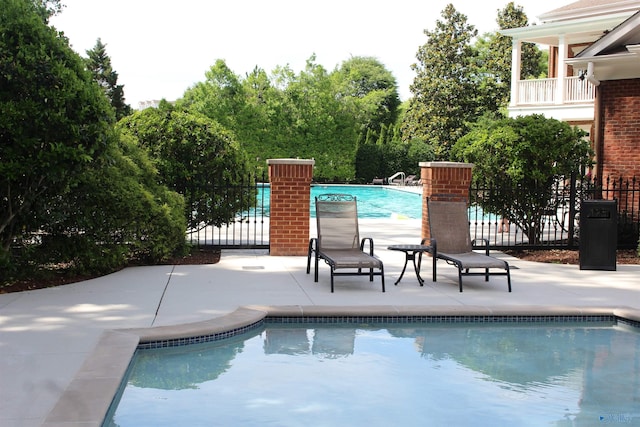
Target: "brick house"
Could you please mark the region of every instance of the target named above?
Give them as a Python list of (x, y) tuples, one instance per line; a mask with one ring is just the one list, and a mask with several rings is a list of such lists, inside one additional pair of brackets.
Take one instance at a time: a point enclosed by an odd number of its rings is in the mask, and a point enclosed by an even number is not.
[(575, 68), (587, 70), (586, 78), (596, 85), (596, 93), (594, 107), (594, 132), (593, 139), (597, 163), (597, 172), (598, 176), (625, 177), (640, 177), (640, 10), (567, 62)]
[[(508, 114), (513, 117), (520, 115), (539, 114), (565, 121), (588, 131), (596, 154), (596, 175), (602, 177), (621, 178), (640, 177), (640, 0), (580, 0), (538, 16), (541, 24), (500, 31), (513, 39), (511, 98)], [(523, 41), (549, 47), (549, 66), (548, 79), (520, 80), (520, 51)]]

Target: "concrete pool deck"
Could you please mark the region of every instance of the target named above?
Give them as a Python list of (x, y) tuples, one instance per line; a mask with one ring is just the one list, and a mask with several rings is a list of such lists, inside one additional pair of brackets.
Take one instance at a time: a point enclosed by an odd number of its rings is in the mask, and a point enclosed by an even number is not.
[[(439, 262), (438, 282), (431, 282), (428, 268), (424, 266), (425, 287), (420, 287), (412, 271), (408, 271), (398, 286), (393, 285), (403, 266), (405, 255), (385, 249), (391, 244), (416, 243), (420, 232), (419, 220), (361, 221), (361, 235), (374, 237), (377, 255), (385, 262), (386, 293), (382, 293), (379, 277), (372, 283), (363, 277), (337, 277), (335, 293), (329, 291), (329, 268), (321, 262), (318, 283), (313, 283), (313, 274), (306, 275), (306, 257), (270, 257), (265, 251), (223, 250), (221, 261), (214, 265), (132, 267), (107, 276), (60, 287), (13, 294), (0, 294), (0, 425), (7, 427), (20, 426), (97, 426), (99, 422), (89, 417), (80, 422), (71, 422), (73, 416), (92, 409), (78, 407), (88, 401), (103, 405), (105, 396), (92, 396), (95, 389), (107, 390), (115, 384), (109, 372), (126, 369), (133, 336), (116, 330), (135, 328), (164, 327), (196, 322), (216, 324), (215, 320), (231, 314), (242, 317), (244, 312), (238, 307), (252, 307), (257, 310), (330, 311), (342, 310), (363, 313), (447, 313), (464, 314), (472, 312), (524, 314), (533, 313), (569, 313), (622, 312), (640, 321), (640, 265), (618, 265), (617, 271), (579, 270), (578, 266), (533, 263), (495, 254), (508, 259), (512, 267), (513, 293), (508, 293), (505, 277), (492, 277), (488, 283), (480, 277), (464, 278), (464, 293), (458, 293), (456, 269)], [(78, 399), (78, 404), (59, 402), (62, 396)], [(111, 342), (108, 352), (102, 351)]]

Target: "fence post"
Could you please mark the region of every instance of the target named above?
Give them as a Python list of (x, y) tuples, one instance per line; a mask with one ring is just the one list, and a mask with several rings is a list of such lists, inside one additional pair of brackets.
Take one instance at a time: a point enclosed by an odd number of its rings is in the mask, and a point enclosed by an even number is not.
[(310, 218), (310, 189), (313, 173), (314, 160), (300, 159), (267, 159), (270, 184), (270, 221), (269, 232), (270, 256), (302, 256), (307, 254), (309, 240)]
[(422, 196), (422, 238), (430, 238), (427, 204), (427, 198), (432, 197), (436, 198), (438, 194), (443, 194), (452, 195), (460, 200), (469, 201), (469, 191), (472, 175), (473, 164), (468, 163), (448, 162), (420, 162), (419, 165), (421, 169), (421, 179), (423, 187)]

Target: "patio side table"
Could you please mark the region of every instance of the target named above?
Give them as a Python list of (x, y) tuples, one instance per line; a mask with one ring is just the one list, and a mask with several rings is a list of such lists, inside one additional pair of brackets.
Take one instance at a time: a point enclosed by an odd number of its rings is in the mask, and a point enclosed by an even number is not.
[(391, 245), (393, 246), (388, 246), (388, 250), (396, 251), (400, 251), (405, 253), (405, 262), (401, 273), (394, 285), (398, 284), (402, 278), (405, 272), (408, 262), (412, 261), (417, 278), (421, 287), (425, 283), (420, 274), (420, 270), (416, 262), (416, 255), (420, 256), (423, 252), (432, 252), (433, 249), (432, 246), (424, 245)]

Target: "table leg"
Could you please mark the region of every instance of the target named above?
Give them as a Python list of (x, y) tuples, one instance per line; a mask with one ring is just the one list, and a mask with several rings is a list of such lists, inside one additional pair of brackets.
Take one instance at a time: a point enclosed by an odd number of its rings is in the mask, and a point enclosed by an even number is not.
[(417, 278), (420, 284), (420, 286), (423, 286), (424, 282), (420, 274), (420, 271), (416, 263), (415, 259), (416, 253), (414, 252), (411, 257), (416, 275)]
[(409, 260), (409, 253), (407, 252), (405, 252), (405, 262), (401, 273), (398, 279), (397, 280), (394, 284), (395, 285), (397, 285), (401, 280), (405, 272), (407, 264)]
[(420, 275), (418, 266), (416, 263), (416, 255), (420, 251), (405, 251), (405, 262), (401, 273), (398, 279), (393, 285), (397, 285), (401, 280), (405, 272), (408, 262), (412, 261), (415, 273), (421, 287), (422, 285), (423, 287), (424, 281)]

